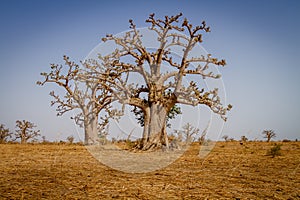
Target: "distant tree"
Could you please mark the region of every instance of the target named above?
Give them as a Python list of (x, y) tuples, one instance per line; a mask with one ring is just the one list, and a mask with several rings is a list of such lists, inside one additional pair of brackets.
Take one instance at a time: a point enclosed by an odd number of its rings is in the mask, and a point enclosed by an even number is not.
[(0, 143), (6, 143), (10, 137), (11, 138), (12, 138), (12, 134), (14, 134), (10, 132), (8, 128), (6, 130), (5, 125), (1, 124), (0, 127)]
[(40, 136), (40, 130), (34, 130), (36, 127), (37, 126), (33, 123), (25, 120), (19, 121), (21, 120), (17, 120), (16, 123), (16, 134), (15, 132), (16, 139), (20, 138), (21, 142), (21, 144), (25, 144), (26, 143), (30, 140), (32, 140), (36, 139), (36, 137)]
[(46, 136), (42, 136), (42, 143), (49, 143), (49, 142), (46, 138)]
[(199, 128), (197, 128), (193, 127), (190, 123), (188, 123), (183, 126), (182, 130), (177, 130), (173, 131), (178, 135), (179, 138), (183, 136), (183, 139), (184, 137), (186, 143), (190, 143), (194, 141), (195, 139), (195, 135), (196, 137), (199, 133)]
[(67, 139), (68, 143), (73, 144), (74, 140), (74, 136), (70, 135), (72, 136), (68, 136)]
[(226, 142), (229, 141), (229, 136), (228, 135), (224, 135), (223, 137), (222, 135), (222, 140), (223, 138)]
[(248, 140), (248, 138), (247, 137), (243, 135), (242, 137), (241, 135), (241, 142), (247, 142)]
[(275, 156), (279, 156), (282, 155), (281, 150), (281, 146), (283, 145), (279, 144), (274, 144), (274, 146), (270, 149), (267, 151), (267, 155), (272, 156), (274, 159)]
[(268, 143), (271, 139), (276, 137), (276, 133), (272, 130), (265, 130), (261, 133), (265, 136), (263, 137), (267, 139), (267, 141)]

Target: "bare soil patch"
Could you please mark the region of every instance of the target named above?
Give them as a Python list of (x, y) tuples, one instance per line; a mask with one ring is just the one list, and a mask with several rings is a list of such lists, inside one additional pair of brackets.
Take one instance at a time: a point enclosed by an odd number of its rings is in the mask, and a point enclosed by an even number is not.
[(39, 145), (0, 144), (0, 199), (110, 199), (114, 198), (121, 199), (300, 199), (300, 142), (289, 142), (281, 143), (281, 156), (274, 157), (266, 156), (267, 151), (273, 146), (274, 142), (247, 142), (242, 145), (238, 142), (218, 142), (213, 150), (205, 157), (199, 157), (199, 145), (195, 144), (177, 160), (165, 168), (149, 173), (127, 173), (109, 168), (94, 158), (84, 146), (74, 145)]

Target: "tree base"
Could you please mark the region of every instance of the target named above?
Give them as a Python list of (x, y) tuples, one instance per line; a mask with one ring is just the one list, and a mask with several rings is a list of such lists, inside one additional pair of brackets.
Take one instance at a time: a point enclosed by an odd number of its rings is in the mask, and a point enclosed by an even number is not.
[(135, 150), (136, 149), (143, 151), (153, 151), (162, 150), (164, 151), (169, 149), (169, 145), (168, 145), (164, 143), (160, 140), (156, 139), (157, 140), (147, 141), (142, 141), (135, 146)]

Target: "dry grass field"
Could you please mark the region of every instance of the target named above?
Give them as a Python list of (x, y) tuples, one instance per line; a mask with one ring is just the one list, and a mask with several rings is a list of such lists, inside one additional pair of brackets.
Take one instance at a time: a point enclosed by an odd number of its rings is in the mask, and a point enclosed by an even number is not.
[(266, 156), (266, 152), (273, 146), (275, 142), (247, 142), (242, 145), (238, 142), (219, 142), (206, 158), (199, 158), (199, 145), (195, 144), (181, 157), (166, 168), (154, 172), (134, 174), (114, 170), (100, 163), (88, 152), (84, 146), (74, 145), (48, 145), (38, 144), (32, 145), (6, 144), (0, 145), (0, 199), (124, 199), (300, 199), (300, 142), (286, 142), (282, 143), (281, 151), (282, 155), (274, 157)]

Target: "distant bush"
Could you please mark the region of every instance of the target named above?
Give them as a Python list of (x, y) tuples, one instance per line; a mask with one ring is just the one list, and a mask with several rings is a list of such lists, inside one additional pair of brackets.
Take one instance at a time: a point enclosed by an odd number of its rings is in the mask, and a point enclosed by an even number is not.
[(248, 140), (249, 139), (245, 136), (241, 136), (241, 142), (247, 142)]
[(291, 142), (291, 140), (285, 139), (283, 139), (282, 142)]
[(279, 144), (274, 144), (274, 146), (269, 150), (268, 150), (267, 154), (268, 156), (272, 156), (274, 159), (275, 156), (279, 156), (282, 155), (281, 152), (281, 146), (283, 145)]

